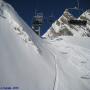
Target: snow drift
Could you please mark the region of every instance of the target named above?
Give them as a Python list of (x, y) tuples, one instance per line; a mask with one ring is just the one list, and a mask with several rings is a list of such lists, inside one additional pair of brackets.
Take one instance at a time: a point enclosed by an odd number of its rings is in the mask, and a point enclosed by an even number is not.
[(46, 40), (39, 38), (25, 22), (24, 22), (10, 5), (3, 1), (0, 1), (0, 89), (10, 88), (13, 89), (13, 87), (19, 87), (16, 89), (21, 90), (69, 90), (90, 90), (90, 46), (90, 38), (86, 37), (61, 37), (55, 38), (52, 40)]

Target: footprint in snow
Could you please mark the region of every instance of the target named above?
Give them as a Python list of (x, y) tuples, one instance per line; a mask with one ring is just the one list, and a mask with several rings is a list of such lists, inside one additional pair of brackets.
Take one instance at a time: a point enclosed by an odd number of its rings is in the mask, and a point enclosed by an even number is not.
[(57, 38), (59, 39), (55, 39), (58, 40), (64, 40), (61, 38)]
[(63, 54), (68, 54), (68, 52), (60, 52)]
[(80, 77), (83, 79), (90, 79), (90, 76), (89, 75), (85, 75), (85, 76)]
[(88, 62), (84, 61), (81, 61), (82, 64), (83, 62), (83, 64)]

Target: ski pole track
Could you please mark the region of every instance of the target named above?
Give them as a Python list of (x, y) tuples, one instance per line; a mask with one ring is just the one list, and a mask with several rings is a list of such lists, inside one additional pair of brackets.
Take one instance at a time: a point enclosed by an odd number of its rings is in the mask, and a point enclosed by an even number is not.
[(50, 53), (51, 53), (53, 57), (53, 59), (55, 66), (55, 77), (53, 86), (53, 90), (57, 90), (58, 88), (58, 82), (59, 78), (58, 80), (59, 76), (58, 78), (58, 71), (59, 73), (58, 68), (56, 56), (54, 53), (52, 53), (52, 48), (50, 47), (50, 43), (48, 43), (49, 48), (47, 48)]

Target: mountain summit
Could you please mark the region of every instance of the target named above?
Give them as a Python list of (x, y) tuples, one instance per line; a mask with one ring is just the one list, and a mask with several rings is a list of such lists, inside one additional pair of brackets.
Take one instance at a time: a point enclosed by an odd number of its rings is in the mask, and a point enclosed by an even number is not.
[[(66, 9), (61, 17), (53, 23), (49, 30), (42, 36), (48, 38), (53, 38), (59, 36), (80, 36), (87, 37), (85, 36), (90, 37), (90, 10), (88, 10), (82, 14), (79, 18), (74, 17), (70, 12)], [(69, 20), (72, 20), (72, 19), (76, 20), (74, 19), (83, 20), (87, 20), (87, 25), (85, 26), (77, 25), (73, 25), (68, 23)]]

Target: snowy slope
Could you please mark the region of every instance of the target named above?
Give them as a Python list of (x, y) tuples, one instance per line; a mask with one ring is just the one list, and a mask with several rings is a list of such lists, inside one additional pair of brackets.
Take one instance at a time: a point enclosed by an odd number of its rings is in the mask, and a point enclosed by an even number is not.
[(82, 18), (82, 20), (87, 20), (88, 22), (89, 23), (85, 26), (70, 25), (68, 22), (68, 20), (73, 19), (77, 19), (68, 11), (66, 10), (68, 9), (66, 9), (61, 17), (53, 23), (49, 30), (43, 35), (43, 37), (50, 38), (56, 37), (59, 36), (90, 36), (90, 22), (89, 18), (90, 16), (90, 12), (87, 12), (90, 10), (88, 10), (81, 15), (78, 19), (80, 19), (81, 16)]
[(52, 40), (45, 40), (38, 37), (32, 30), (18, 15), (12, 7), (8, 4), (2, 1), (0, 1), (0, 89), (6, 90), (4, 89), (9, 87), (11, 87), (11, 90), (14, 88), (12, 87), (19, 87), (16, 89), (21, 90), (90, 90), (90, 46), (90, 38), (86, 37), (59, 37)]
[(89, 90), (90, 88), (89, 83), (90, 85), (90, 46), (89, 48), (90, 44), (90, 43), (87, 42), (90, 42), (90, 38), (72, 37), (68, 37), (64, 36), (66, 37), (59, 37), (49, 41), (51, 44), (53, 48), (52, 50), (55, 56), (56, 56), (57, 70), (57, 86), (56, 84), (57, 89), (54, 90), (61, 90), (59, 89), (66, 90)]
[[(53, 86), (54, 83), (53, 83), (55, 75), (54, 65), (52, 61), (53, 59), (53, 58), (43, 47), (43, 49), (46, 53), (45, 55), (41, 56), (40, 52), (39, 47), (42, 47), (41, 40), (40, 42), (38, 38), (34, 33), (23, 21), (16, 13), (11, 6), (5, 3), (1, 2), (0, 3), (1, 4), (3, 4), (3, 8), (2, 6), (0, 6), (0, 10), (4, 13), (1, 13), (0, 18), (0, 88), (11, 87), (19, 87), (19, 90), (52, 90)], [(27, 41), (28, 39), (29, 36), (31, 41)], [(41, 50), (42, 52), (42, 48), (40, 48)], [(47, 58), (48, 56), (48, 60), (47, 62)], [(28, 34), (26, 33), (27, 31), (28, 33)], [(17, 28), (19, 29), (16, 29)], [(36, 41), (38, 42), (35, 42)]]

